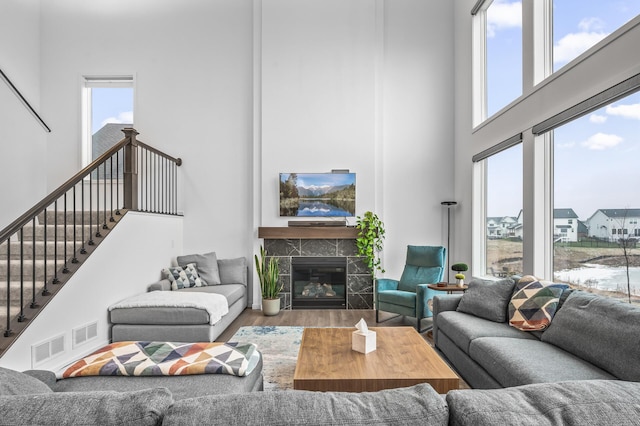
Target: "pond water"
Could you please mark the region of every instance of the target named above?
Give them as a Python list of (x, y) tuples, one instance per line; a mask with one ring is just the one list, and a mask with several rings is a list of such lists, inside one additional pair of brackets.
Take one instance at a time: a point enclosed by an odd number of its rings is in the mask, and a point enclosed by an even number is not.
[[(627, 287), (626, 268), (622, 267), (611, 267), (595, 264), (585, 264), (585, 267), (573, 269), (567, 269), (554, 272), (554, 279), (558, 281), (568, 282), (582, 286), (611, 291), (620, 291), (626, 293)], [(640, 267), (630, 267), (629, 272), (632, 294), (640, 295)]]
[(341, 216), (345, 217), (352, 216), (353, 213), (329, 201), (312, 200), (310, 201), (300, 201), (298, 209), (297, 216), (330, 217)]

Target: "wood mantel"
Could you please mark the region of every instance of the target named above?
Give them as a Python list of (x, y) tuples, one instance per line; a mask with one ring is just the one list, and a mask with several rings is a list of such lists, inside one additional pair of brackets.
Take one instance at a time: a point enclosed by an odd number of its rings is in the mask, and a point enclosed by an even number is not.
[(355, 227), (345, 226), (336, 227), (332, 226), (323, 226), (319, 227), (258, 227), (258, 237), (265, 239), (355, 239), (357, 236), (357, 230)]

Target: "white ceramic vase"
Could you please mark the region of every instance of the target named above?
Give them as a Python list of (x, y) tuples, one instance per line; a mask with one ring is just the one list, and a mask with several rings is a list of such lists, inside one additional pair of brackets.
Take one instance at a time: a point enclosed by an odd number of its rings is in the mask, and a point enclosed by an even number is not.
[(264, 315), (267, 316), (273, 316), (278, 315), (278, 314), (280, 310), (280, 298), (276, 298), (278, 299), (263, 299), (262, 302), (262, 310)]
[(464, 279), (458, 279), (457, 283), (458, 287), (463, 287), (464, 285)]

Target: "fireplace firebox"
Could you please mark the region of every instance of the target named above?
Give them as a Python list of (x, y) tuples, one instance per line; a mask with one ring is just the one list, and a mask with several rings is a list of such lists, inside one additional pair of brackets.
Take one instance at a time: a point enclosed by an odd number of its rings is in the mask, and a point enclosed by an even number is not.
[(331, 308), (346, 309), (346, 294), (347, 266), (345, 257), (292, 257), (292, 269), (291, 273), (292, 285), (292, 309), (327, 309)]

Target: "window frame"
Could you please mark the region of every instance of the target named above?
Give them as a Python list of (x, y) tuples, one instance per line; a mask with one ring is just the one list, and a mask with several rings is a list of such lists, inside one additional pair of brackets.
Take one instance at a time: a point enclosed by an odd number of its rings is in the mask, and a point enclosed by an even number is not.
[(135, 75), (131, 73), (126, 74), (110, 75), (81, 75), (81, 131), (80, 164), (83, 169), (92, 162), (92, 123), (92, 88), (129, 88), (133, 89), (133, 101), (134, 119), (135, 117), (136, 94), (135, 79)]

